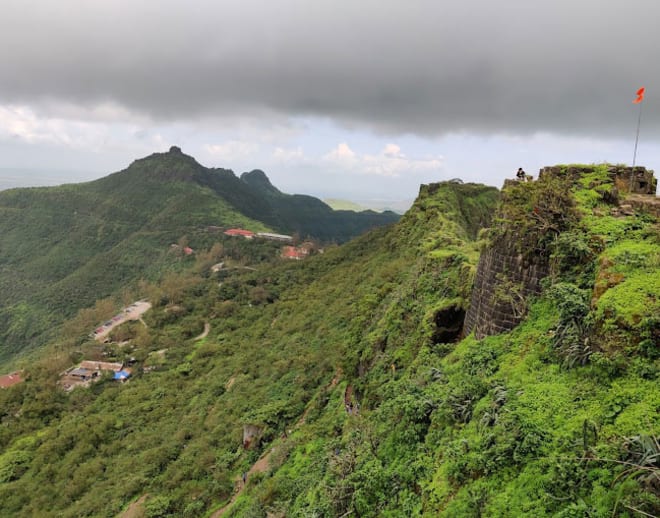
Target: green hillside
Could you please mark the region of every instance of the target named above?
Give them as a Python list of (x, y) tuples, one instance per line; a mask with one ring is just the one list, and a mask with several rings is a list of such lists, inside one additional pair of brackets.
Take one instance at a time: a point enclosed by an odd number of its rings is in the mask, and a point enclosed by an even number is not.
[(334, 210), (328, 205), (316, 198), (304, 195), (291, 195), (282, 193), (272, 185), (264, 173), (258, 169), (241, 175), (240, 180), (248, 185), (261, 195), (262, 205), (266, 204), (274, 215), (272, 219), (260, 218), (276, 228), (285, 229), (298, 233), (303, 237), (310, 235), (325, 241), (343, 242), (350, 238), (361, 234), (367, 229), (397, 221), (401, 217), (390, 211), (379, 213), (368, 210), (357, 212), (350, 210)]
[[(256, 255), (246, 268), (227, 268), (211, 275), (199, 257), (191, 271), (169, 274), (161, 283), (142, 286), (153, 306), (144, 322), (120, 327), (111, 344), (73, 343), (64, 335), (52, 343), (40, 361), (24, 365), (27, 381), (0, 393), (0, 514), (10, 516), (119, 516), (128, 509), (144, 516), (283, 516), (610, 517), (657, 516), (660, 512), (660, 386), (660, 305), (660, 235), (657, 217), (641, 212), (618, 210), (615, 189), (606, 167), (595, 167), (585, 178), (555, 177), (508, 186), (497, 211), (498, 191), (481, 185), (444, 183), (422, 186), (418, 200), (395, 226), (382, 228), (302, 262), (274, 263)], [(504, 239), (512, 245), (511, 252), (548, 258), (550, 269), (539, 294), (526, 300), (521, 323), (510, 332), (478, 340), (460, 335), (480, 252)], [(134, 377), (124, 385), (105, 378), (90, 388), (66, 393), (55, 387), (58, 373), (81, 357), (133, 362)], [(516, 289), (503, 283), (502, 300), (514, 300)], [(246, 431), (258, 432), (248, 449), (242, 443)], [(65, 327), (70, 331), (85, 322), (81, 313)]]
[[(0, 500), (6, 512), (40, 513), (48, 505), (51, 513), (75, 516), (84, 509), (93, 515), (112, 515), (150, 484), (166, 493), (179, 484), (179, 496), (170, 497), (187, 507), (190, 494), (196, 494), (202, 510), (231, 495), (234, 475), (255, 460), (258, 451), (241, 453), (241, 432), (244, 424), (255, 423), (264, 427), (264, 441), (275, 439), (288, 427), (292, 427), (309, 405), (320, 407), (307, 415), (320, 414), (325, 403), (319, 390), (328, 385), (338, 370), (352, 371), (358, 358), (349, 353), (359, 342), (381, 298), (401, 300), (400, 315), (408, 311), (424, 315), (428, 299), (435, 299), (434, 281), (446, 283), (447, 298), (455, 304), (469, 295), (468, 278), (460, 289), (452, 284), (476, 261), (477, 251), (471, 240), (479, 221), (487, 224), (497, 191), (483, 186), (450, 186), (434, 195), (424, 195), (416, 208), (393, 230), (382, 229), (304, 262), (251, 270), (226, 270), (219, 286), (217, 279), (170, 277), (169, 285), (153, 289), (150, 298), (157, 306), (145, 316), (149, 336), (135, 328), (135, 351), (105, 349), (121, 358), (129, 354), (158, 369), (139, 375), (122, 387), (107, 383), (66, 395), (52, 386), (59, 372), (70, 364), (70, 355), (81, 349), (87, 357), (103, 353), (90, 341), (80, 348), (54, 344), (59, 360), (26, 368), (31, 380), (0, 394), (7, 426), (1, 429), (3, 446), (8, 452), (32, 440), (29, 463), (18, 468), (21, 477), (0, 485)], [(445, 258), (434, 258), (430, 251), (439, 246), (466, 247), (467, 256), (460, 255), (451, 271), (444, 271)], [(82, 437), (81, 422), (88, 422), (92, 436), (101, 420), (102, 437)], [(62, 441), (46, 458), (31, 448)], [(210, 322), (211, 332), (204, 341), (195, 342), (190, 339), (201, 332), (204, 322)], [(42, 494), (44, 476), (55, 482)], [(470, 212), (471, 226), (464, 228), (464, 211)], [(75, 465), (75, 480), (63, 474)], [(456, 199), (467, 198), (463, 210), (456, 205)], [(406, 300), (415, 291), (419, 292), (419, 301)], [(102, 468), (104, 483), (92, 474)], [(149, 352), (166, 349), (164, 358)], [(12, 417), (21, 406), (24, 410), (18, 419)]]
[[(208, 227), (244, 227), (254, 231), (277, 231), (325, 240), (344, 241), (372, 227), (395, 221), (398, 216), (333, 212), (315, 198), (278, 194), (275, 203), (259, 189), (236, 177), (231, 171), (205, 168), (175, 147), (167, 153), (155, 154), (135, 162), (125, 170), (93, 182), (45, 188), (16, 189), (0, 192), (0, 291), (4, 294), (0, 303), (0, 361), (18, 352), (42, 344), (64, 318), (73, 316), (78, 309), (133, 285), (139, 278), (156, 279), (166, 271), (182, 269), (181, 258), (172, 252), (170, 245), (181, 240), (195, 249), (208, 247), (219, 238)], [(271, 245), (269, 254), (276, 256), (278, 247)]]

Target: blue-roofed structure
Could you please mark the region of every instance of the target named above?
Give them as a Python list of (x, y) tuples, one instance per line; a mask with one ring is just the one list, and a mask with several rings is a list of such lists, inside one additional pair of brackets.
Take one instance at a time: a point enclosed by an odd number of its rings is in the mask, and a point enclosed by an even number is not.
[(121, 370), (114, 373), (113, 379), (122, 381), (128, 379), (126, 378), (130, 377), (131, 373), (125, 370)]

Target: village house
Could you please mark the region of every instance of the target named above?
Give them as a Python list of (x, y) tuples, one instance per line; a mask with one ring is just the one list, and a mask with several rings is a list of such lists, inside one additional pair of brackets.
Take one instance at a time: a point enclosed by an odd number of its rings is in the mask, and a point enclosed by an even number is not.
[(98, 376), (99, 371), (95, 371), (83, 368), (74, 368), (66, 373), (66, 375), (71, 381), (78, 382), (84, 382), (92, 379)]
[(7, 388), (22, 382), (25, 380), (21, 376), (20, 370), (6, 375), (0, 376), (0, 388)]
[(78, 366), (70, 369), (61, 374), (60, 383), (64, 390), (69, 391), (78, 386), (87, 386), (92, 382), (100, 378), (102, 372), (113, 372), (113, 379), (124, 381), (130, 376), (130, 369), (123, 370), (123, 363), (84, 360)]
[(243, 237), (246, 239), (253, 239), (253, 238), (255, 234), (252, 232), (248, 230), (243, 229), (239, 229), (233, 228), (235, 229), (229, 229), (224, 232), (225, 235), (235, 237)]
[(298, 246), (285, 246), (282, 248), (281, 257), (285, 259), (301, 260), (309, 256), (314, 248), (314, 244), (310, 242), (305, 242)]
[(285, 259), (300, 260), (304, 259), (307, 255), (307, 253), (301, 250), (297, 247), (291, 245), (282, 247), (281, 257)]
[(298, 246), (299, 249), (303, 251), (308, 255), (312, 253), (314, 251), (318, 251), (317, 247), (313, 242), (309, 241), (305, 241)]
[(114, 373), (113, 378), (113, 379), (118, 381), (122, 381), (122, 382), (128, 379), (131, 375), (131, 370), (129, 369), (123, 369)]
[(117, 372), (123, 369), (123, 363), (85, 360), (80, 363), (79, 368), (95, 371), (110, 371)]

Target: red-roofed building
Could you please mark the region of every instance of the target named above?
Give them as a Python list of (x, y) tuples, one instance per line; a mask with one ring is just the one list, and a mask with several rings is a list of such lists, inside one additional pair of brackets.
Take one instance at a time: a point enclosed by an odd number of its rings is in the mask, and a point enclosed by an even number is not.
[(19, 372), (18, 371), (0, 377), (0, 388), (7, 388), (24, 381)]
[(308, 255), (309, 251), (303, 248), (292, 246), (284, 246), (281, 253), (281, 257), (285, 259), (300, 260), (304, 259)]
[(247, 239), (251, 239), (254, 237), (254, 233), (248, 230), (242, 229), (229, 229), (224, 232), (225, 235), (232, 236), (236, 236), (243, 237)]

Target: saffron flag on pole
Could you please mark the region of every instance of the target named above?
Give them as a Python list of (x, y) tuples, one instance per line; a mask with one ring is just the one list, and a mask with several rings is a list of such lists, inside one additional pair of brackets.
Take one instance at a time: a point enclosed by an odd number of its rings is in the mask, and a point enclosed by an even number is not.
[(645, 89), (646, 88), (642, 87), (636, 93), (637, 97), (636, 98), (633, 102), (634, 104), (638, 104), (642, 102), (644, 97)]

